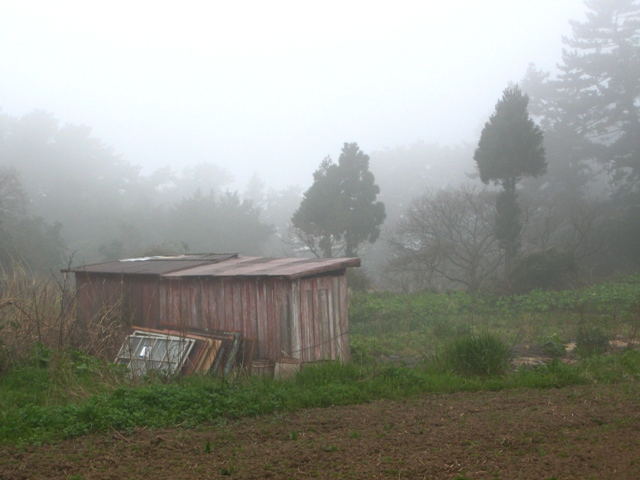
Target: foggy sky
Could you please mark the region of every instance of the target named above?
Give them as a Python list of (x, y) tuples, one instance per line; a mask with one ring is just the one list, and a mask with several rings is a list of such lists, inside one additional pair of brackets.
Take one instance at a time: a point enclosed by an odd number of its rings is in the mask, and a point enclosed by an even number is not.
[(93, 134), (147, 172), (170, 163), (177, 171), (190, 164), (212, 161), (225, 168), (237, 179), (233, 187), (242, 190), (251, 174), (256, 171), (271, 187), (282, 188), (291, 184), (309, 186), (313, 172), (327, 154), (337, 159), (343, 142), (357, 142), (366, 153), (421, 141), (448, 144), (475, 141), (507, 83), (521, 79), (530, 61), (549, 71), (561, 60), (561, 36), (570, 34), (569, 19), (584, 20), (583, 0), (487, 0), (366, 2), (362, 1), (314, 2), (287, 1), (251, 2), (186, 1), (181, 2), (139, 1), (0, 0), (0, 111), (17, 117), (39, 108), (53, 113), (62, 122), (92, 126)]

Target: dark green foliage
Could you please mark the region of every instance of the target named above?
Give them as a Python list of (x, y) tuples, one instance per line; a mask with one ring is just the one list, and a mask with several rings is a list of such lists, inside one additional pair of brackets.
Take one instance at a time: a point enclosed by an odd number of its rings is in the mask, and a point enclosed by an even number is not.
[(633, 349), (627, 349), (621, 352), (613, 352), (601, 355), (592, 355), (584, 357), (581, 361), (582, 367), (591, 379), (595, 378), (599, 383), (610, 384), (625, 382), (627, 381), (636, 382), (640, 379), (640, 351)]
[(545, 173), (547, 167), (543, 142), (543, 132), (529, 116), (527, 109), (528, 99), (517, 86), (505, 89), (502, 97), (496, 105), (495, 110), (484, 127), (474, 157), (477, 164), (482, 182), (486, 184), (490, 182), (501, 185), (503, 190), (496, 201), (496, 236), (505, 252), (505, 263), (507, 274), (511, 269), (511, 263), (519, 248), (519, 239), (522, 228), (516, 194), (516, 186), (522, 177), (536, 177)]
[(433, 357), (433, 362), (435, 367), (441, 371), (454, 373), (467, 376), (488, 376), (503, 375), (509, 370), (512, 357), (512, 352), (510, 346), (492, 334), (484, 333), (477, 335), (468, 335), (455, 339), (444, 347), (443, 351)]
[(539, 341), (540, 345), (543, 351), (548, 355), (555, 358), (564, 356), (566, 353), (566, 348), (565, 343), (561, 337), (557, 334), (553, 334), (540, 338)]
[(510, 275), (510, 282), (513, 291), (517, 293), (525, 293), (535, 289), (546, 290), (552, 289), (556, 290), (566, 288), (573, 275), (577, 270), (577, 265), (575, 260), (572, 255), (560, 252), (554, 248), (526, 255), (521, 258)]
[(518, 87), (510, 87), (504, 90), (503, 95), (496, 105), (495, 111), (483, 128), (478, 146), (474, 154), (474, 159), (478, 166), (481, 180), (485, 183), (493, 182), (502, 185), (504, 189), (512, 190), (515, 185), (522, 177), (529, 176), (535, 177), (545, 173), (546, 165), (542, 131), (533, 121), (527, 112), (528, 96), (522, 94)]
[[(517, 196), (514, 190), (503, 190), (497, 195), (496, 202), (495, 234), (500, 246), (505, 252), (505, 258), (514, 259), (521, 246), (520, 238), (523, 226), (521, 219), (521, 210), (517, 202)], [(506, 272), (511, 273), (508, 267)]]
[(588, 327), (583, 324), (578, 333), (576, 343), (576, 352), (581, 356), (586, 356), (599, 355), (609, 350), (610, 346), (608, 337), (602, 331), (602, 330), (596, 327)]
[(576, 123), (577, 118), (569, 105), (574, 99), (561, 89), (559, 82), (550, 79), (550, 74), (537, 69), (534, 65), (530, 65), (524, 78), (520, 83), (523, 89), (530, 96), (529, 111), (539, 119), (544, 132), (544, 141), (546, 157), (548, 164), (548, 171), (544, 179), (537, 182), (526, 182), (534, 185), (540, 195), (557, 203), (582, 200), (587, 186), (596, 178), (598, 173), (593, 162), (597, 149), (581, 132), (582, 128)]
[(35, 272), (44, 272), (64, 266), (65, 258), (65, 246), (60, 234), (61, 230), (61, 224), (56, 222), (53, 226), (46, 224), (43, 219), (31, 216), (28, 208), (30, 203), (28, 196), (23, 187), (19, 173), (14, 167), (6, 167), (2, 165), (2, 159), (0, 155), (0, 268), (10, 271), (18, 264), (27, 266), (31, 270)]
[(341, 252), (348, 257), (357, 256), (358, 246), (364, 242), (374, 243), (380, 234), (380, 227), (386, 216), (384, 204), (375, 200), (380, 190), (375, 183), (374, 175), (369, 171), (369, 157), (360, 150), (356, 143), (345, 143), (337, 165), (330, 158), (326, 158), (314, 174), (314, 183), (305, 193), (302, 202), (291, 219), (298, 238), (304, 246), (317, 256), (332, 257)]
[[(322, 365), (307, 367), (294, 380), (277, 382), (253, 378), (248, 381), (238, 379), (228, 380), (203, 377), (184, 379), (168, 385), (157, 383), (135, 387), (119, 388), (110, 394), (94, 396), (79, 403), (45, 407), (42, 403), (29, 401), (23, 396), (10, 396), (12, 388), (22, 388), (22, 384), (12, 384), (10, 379), (5, 379), (0, 400), (3, 412), (0, 428), (0, 442), (26, 440), (36, 442), (81, 435), (113, 429), (128, 432), (139, 426), (160, 427), (174, 425), (193, 426), (220, 418), (232, 418), (302, 408), (359, 403), (378, 398), (396, 398), (419, 392), (423, 383), (418, 372), (400, 368), (380, 369), (375, 374), (354, 365), (327, 363)], [(49, 382), (45, 370), (35, 370), (43, 374), (40, 381)], [(27, 369), (17, 373), (28, 374), (31, 370)]]

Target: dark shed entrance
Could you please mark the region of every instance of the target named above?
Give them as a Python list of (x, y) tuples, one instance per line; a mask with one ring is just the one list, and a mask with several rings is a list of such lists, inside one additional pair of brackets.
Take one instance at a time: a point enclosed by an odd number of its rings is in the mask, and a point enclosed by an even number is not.
[(347, 300), (346, 268), (361, 266), (359, 258), (318, 259), (245, 257), (235, 254), (193, 254), (175, 256), (139, 258), (72, 268), (77, 284), (77, 312), (79, 321), (88, 324), (115, 305), (119, 305), (135, 326), (155, 328), (194, 329), (205, 331), (239, 331), (243, 337), (257, 340), (256, 357), (272, 359), (289, 356), (304, 362), (327, 360), (348, 361), (350, 357)]

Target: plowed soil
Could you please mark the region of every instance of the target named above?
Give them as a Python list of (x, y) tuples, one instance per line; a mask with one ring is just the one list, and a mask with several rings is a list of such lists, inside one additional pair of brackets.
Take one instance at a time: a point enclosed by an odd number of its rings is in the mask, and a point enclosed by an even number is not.
[(426, 395), (403, 401), (379, 401), (364, 405), (308, 410), (219, 423), (194, 429), (176, 428), (160, 430), (141, 429), (127, 436), (114, 431), (104, 435), (82, 437), (51, 445), (24, 448), (0, 447), (0, 479), (203, 479), (207, 478), (280, 479), (332, 478), (489, 479), (640, 479), (640, 384), (598, 385), (551, 390), (532, 390)]

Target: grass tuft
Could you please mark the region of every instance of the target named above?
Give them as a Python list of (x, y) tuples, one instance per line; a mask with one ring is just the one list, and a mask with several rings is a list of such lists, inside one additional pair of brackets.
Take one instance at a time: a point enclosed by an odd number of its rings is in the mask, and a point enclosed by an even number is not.
[(503, 375), (509, 370), (512, 357), (512, 352), (509, 345), (494, 335), (487, 333), (482, 333), (477, 335), (466, 335), (455, 339), (446, 345), (442, 351), (434, 356), (432, 361), (435, 368), (440, 371), (453, 373), (466, 376), (490, 376)]

